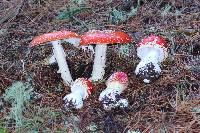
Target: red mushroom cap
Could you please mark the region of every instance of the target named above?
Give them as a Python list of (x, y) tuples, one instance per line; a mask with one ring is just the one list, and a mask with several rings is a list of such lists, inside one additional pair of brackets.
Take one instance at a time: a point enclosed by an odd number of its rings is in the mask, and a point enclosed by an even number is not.
[(137, 47), (141, 46), (142, 45), (157, 45), (164, 46), (166, 49), (168, 46), (165, 40), (159, 36), (151, 35), (149, 36), (148, 37), (141, 40), (137, 45)]
[(29, 47), (31, 47), (47, 42), (52, 41), (65, 39), (70, 38), (79, 38), (79, 36), (74, 32), (63, 30), (61, 31), (57, 31), (49, 33), (43, 34), (34, 38), (30, 43)]
[(167, 50), (169, 46), (168, 45), (165, 40), (161, 37), (159, 36), (151, 35), (143, 39), (136, 45), (137, 47), (137, 54), (139, 58), (141, 58), (146, 55), (146, 54), (149, 50), (149, 48), (153, 48), (157, 49), (157, 52), (158, 50), (160, 54), (159, 59), (160, 62), (167, 58), (168, 56), (168, 50)]
[(80, 45), (97, 44), (105, 44), (122, 43), (127, 43), (131, 42), (131, 39), (128, 34), (125, 33), (121, 31), (113, 31), (109, 30), (105, 31), (95, 30), (91, 30), (93, 31), (88, 31), (88, 32), (81, 36)]
[(107, 81), (106, 84), (110, 84), (109, 83), (117, 81), (118, 82), (121, 84), (122, 84), (126, 86), (128, 85), (128, 77), (126, 73), (122, 72), (116, 72), (112, 74)]
[(78, 81), (76, 82), (81, 81), (83, 85), (84, 85), (87, 90), (88, 94), (90, 95), (93, 89), (92, 82), (91, 81), (84, 78), (79, 78), (74, 82)]

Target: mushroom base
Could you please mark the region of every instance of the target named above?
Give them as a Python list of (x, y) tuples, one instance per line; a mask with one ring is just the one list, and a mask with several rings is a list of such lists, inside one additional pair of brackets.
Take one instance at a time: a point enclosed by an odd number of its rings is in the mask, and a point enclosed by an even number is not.
[(65, 107), (68, 108), (74, 108), (79, 109), (83, 107), (83, 99), (81, 95), (76, 93), (72, 93), (67, 95), (63, 98), (65, 102)]
[(86, 82), (88, 81), (83, 78), (79, 78), (77, 79), (76, 79), (71, 87), (71, 93), (65, 96), (63, 99), (65, 102), (65, 107), (66, 107), (70, 108), (69, 107), (78, 109), (82, 108), (83, 104), (83, 100), (87, 98), (89, 94), (87, 93), (89, 92), (88, 89), (89, 87)]
[(141, 61), (136, 68), (136, 71), (135, 72), (137, 76), (138, 77), (142, 80), (143, 80), (144, 83), (149, 83), (155, 80), (160, 76), (161, 70), (158, 64), (156, 63), (150, 62), (146, 63)]
[(116, 82), (113, 82), (113, 84), (111, 83), (105, 90), (101, 92), (99, 99), (99, 101), (103, 104), (104, 108), (104, 109), (109, 110), (116, 107), (126, 107), (128, 106), (128, 102), (127, 100), (122, 98), (120, 95), (124, 89), (124, 86), (123, 85)]
[(105, 110), (111, 110), (113, 108), (117, 107), (124, 108), (128, 106), (128, 102), (127, 100), (122, 98), (123, 97), (116, 93), (109, 93), (108, 95), (104, 95), (100, 100), (100, 101), (102, 104)]

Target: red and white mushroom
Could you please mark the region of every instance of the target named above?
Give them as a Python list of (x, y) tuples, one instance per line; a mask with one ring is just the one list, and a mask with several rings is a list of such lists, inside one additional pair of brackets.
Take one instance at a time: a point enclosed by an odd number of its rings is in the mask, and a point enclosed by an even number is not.
[(58, 64), (59, 68), (58, 73), (61, 73), (61, 76), (64, 81), (67, 85), (70, 85), (73, 81), (73, 80), (70, 73), (65, 57), (66, 57), (64, 50), (61, 44), (61, 40), (65, 39), (69, 39), (66, 41), (73, 43), (78, 41), (76, 40), (80, 40), (78, 35), (76, 33), (69, 31), (64, 30), (60, 31), (57, 31), (40, 35), (41, 36), (38, 36), (31, 41), (29, 46), (31, 47), (36, 46), (43, 43), (48, 42), (53, 46), (53, 53), (56, 60)]
[(151, 35), (150, 36), (141, 40), (137, 45), (137, 55), (141, 60), (139, 64), (137, 66), (135, 71), (136, 75), (143, 79), (143, 82), (148, 83), (149, 83), (159, 77), (160, 73), (161, 73), (161, 69), (159, 65), (159, 63), (166, 59), (168, 55), (167, 48), (168, 46), (165, 40), (159, 36)]
[(131, 38), (125, 33), (121, 31), (117, 31), (107, 30), (103, 31), (97, 30), (87, 31), (84, 35), (81, 36), (80, 45), (96, 44), (95, 51), (95, 55), (93, 68), (91, 80), (94, 81), (102, 80), (105, 73), (106, 52), (107, 48), (107, 44), (124, 43), (129, 43), (131, 42)]
[(120, 98), (120, 94), (127, 88), (128, 84), (128, 77), (126, 73), (122, 72), (114, 72), (109, 78), (106, 83), (107, 88), (103, 91), (101, 93), (99, 97), (99, 101), (101, 101), (103, 103), (104, 109), (110, 110), (110, 109), (118, 106), (121, 107), (127, 107), (128, 105), (128, 101), (126, 99)]
[(77, 79), (76, 79), (71, 87), (71, 93), (65, 96), (63, 99), (65, 101), (65, 105), (66, 109), (71, 103), (76, 109), (82, 108), (83, 104), (83, 100), (87, 98), (91, 94), (92, 90), (92, 85), (91, 81), (88, 80), (83, 78), (79, 78)]

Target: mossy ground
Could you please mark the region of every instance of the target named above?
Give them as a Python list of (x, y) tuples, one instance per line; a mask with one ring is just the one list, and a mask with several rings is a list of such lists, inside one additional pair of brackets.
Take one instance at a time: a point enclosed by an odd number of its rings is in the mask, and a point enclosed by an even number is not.
[[(4, 1), (0, 3), (0, 27), (0, 99), (0, 129), (12, 132), (17, 129), (22, 132), (86, 132), (124, 133), (128, 131), (155, 132), (185, 132), (200, 133), (200, 127), (200, 42), (200, 2), (196, 0), (158, 0), (139, 0), (140, 4), (135, 0), (130, 1), (120, 0), (93, 1), (91, 0), (80, 1), (58, 0), (17, 0), (15, 1)], [(27, 55), (27, 47), (29, 43), (35, 36), (52, 31), (63, 29), (74, 31), (80, 34), (91, 29), (112, 30), (121, 30), (126, 32), (134, 39), (133, 42), (123, 49), (118, 45), (110, 45), (108, 49), (107, 56), (105, 80), (115, 71), (123, 71), (128, 74), (130, 83), (128, 89), (121, 95), (129, 100), (130, 106), (126, 109), (116, 109), (109, 111), (105, 111), (99, 103), (98, 98), (101, 91), (106, 87), (104, 82), (95, 83), (93, 94), (88, 99), (84, 101), (84, 107), (79, 110), (64, 111), (62, 98), (66, 94), (70, 92), (70, 88), (64, 85), (57, 71), (57, 65), (48, 65), (46, 61), (51, 54), (51, 46), (47, 45), (35, 47)], [(142, 38), (152, 33), (157, 34), (165, 38), (170, 45), (169, 50), (170, 55), (168, 59), (162, 63), (162, 74), (160, 78), (151, 84), (144, 85), (135, 75), (134, 70), (139, 60), (135, 54), (135, 44)], [(17, 81), (26, 82), (30, 82), (34, 88), (34, 94), (28, 104), (27, 103), (23, 113), (25, 125), (21, 127), (16, 127), (15, 122), (7, 119), (11, 105), (3, 101), (2, 97), (6, 89)], [(74, 47), (67, 43), (64, 47), (66, 51), (70, 56), (67, 59), (73, 78), (84, 77), (90, 77), (92, 66), (93, 57), (88, 53)]]

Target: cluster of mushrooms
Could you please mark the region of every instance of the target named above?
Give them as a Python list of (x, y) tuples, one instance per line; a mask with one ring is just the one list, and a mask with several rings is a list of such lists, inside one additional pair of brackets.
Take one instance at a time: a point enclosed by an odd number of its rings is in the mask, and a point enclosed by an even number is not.
[[(65, 84), (71, 87), (71, 93), (66, 95), (63, 99), (66, 103), (65, 107), (70, 107), (67, 105), (73, 104), (76, 109), (82, 108), (83, 104), (83, 100), (87, 98), (92, 92), (92, 81), (98, 81), (102, 80), (105, 73), (105, 69), (107, 44), (122, 44), (129, 43), (132, 41), (131, 37), (127, 34), (121, 31), (116, 31), (108, 30), (104, 31), (98, 30), (92, 30), (87, 32), (80, 36), (74, 32), (63, 30), (44, 34), (36, 37), (31, 41), (29, 46), (33, 47), (47, 42), (53, 46), (53, 54), (48, 63), (57, 62), (59, 68), (58, 73), (60, 73), (63, 80), (64, 80)], [(149, 83), (155, 79), (158, 78), (161, 72), (161, 69), (159, 65), (168, 56), (167, 49), (168, 46), (164, 39), (159, 36), (151, 35), (141, 40), (136, 46), (137, 48), (137, 55), (141, 60), (137, 66), (135, 72), (136, 75), (143, 79), (143, 83)], [(64, 50), (61, 44), (64, 41), (70, 43), (77, 47), (80, 47), (84, 49), (88, 47), (92, 49), (91, 45), (96, 44), (95, 50), (93, 50), (95, 55), (92, 74), (91, 78), (87, 79), (83, 78), (79, 78), (74, 81), (71, 76), (66, 59), (66, 55)], [(127, 88), (128, 84), (128, 77), (126, 73), (122, 72), (115, 72), (110, 76), (106, 82), (107, 88), (103, 91), (101, 93), (99, 97), (99, 101), (103, 104), (104, 108), (108, 110), (115, 107), (128, 107), (128, 101), (120, 97), (120, 94)]]

